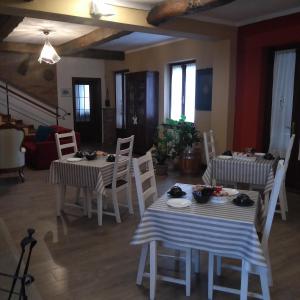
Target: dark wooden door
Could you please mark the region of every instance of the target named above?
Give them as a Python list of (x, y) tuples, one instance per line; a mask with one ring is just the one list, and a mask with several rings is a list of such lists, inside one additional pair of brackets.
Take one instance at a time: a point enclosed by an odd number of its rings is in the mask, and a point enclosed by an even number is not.
[(101, 103), (101, 79), (95, 78), (73, 78), (73, 102), (74, 124), (74, 129), (80, 133), (80, 138), (83, 143), (102, 143), (102, 136)]
[(291, 133), (295, 133), (295, 139), (293, 147), (291, 154), (286, 180), (287, 186), (295, 189), (300, 190), (300, 159), (299, 154), (300, 148), (299, 150), (300, 132), (300, 84), (299, 86), (300, 78), (300, 49), (297, 49), (295, 75), (294, 92), (293, 107), (292, 124)]

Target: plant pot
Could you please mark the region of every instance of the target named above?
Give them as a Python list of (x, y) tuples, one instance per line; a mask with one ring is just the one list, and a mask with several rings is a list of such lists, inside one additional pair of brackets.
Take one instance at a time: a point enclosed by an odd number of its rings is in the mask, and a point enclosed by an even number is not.
[(168, 174), (168, 165), (166, 164), (157, 164), (155, 170), (156, 168), (156, 175), (160, 176), (164, 176)]
[(195, 147), (187, 147), (187, 148), (182, 155), (180, 159), (180, 170), (181, 174), (186, 175), (195, 175), (199, 174), (201, 165), (201, 151), (199, 148)]

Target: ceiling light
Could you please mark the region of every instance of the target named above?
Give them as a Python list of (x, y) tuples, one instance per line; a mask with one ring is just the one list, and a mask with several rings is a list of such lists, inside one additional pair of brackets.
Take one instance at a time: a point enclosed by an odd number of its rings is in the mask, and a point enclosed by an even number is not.
[(48, 36), (50, 32), (49, 30), (43, 30), (43, 32), (45, 35), (46, 36), (44, 45), (39, 58), (38, 60), (40, 64), (41, 63), (44, 62), (49, 64), (53, 64), (57, 63), (61, 59), (53, 47), (50, 43), (48, 39)]
[(91, 3), (90, 10), (90, 14), (93, 16), (110, 16), (115, 15), (111, 5), (106, 2), (106, 0), (92, 0)]

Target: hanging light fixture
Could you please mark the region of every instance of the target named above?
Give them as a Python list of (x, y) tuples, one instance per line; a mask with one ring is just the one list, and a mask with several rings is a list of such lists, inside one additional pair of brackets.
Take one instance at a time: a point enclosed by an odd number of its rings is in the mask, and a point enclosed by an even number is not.
[(91, 3), (90, 10), (90, 14), (93, 16), (99, 17), (104, 16), (110, 16), (115, 15), (115, 12), (113, 10), (111, 5), (107, 3), (107, 0), (92, 0)]
[(50, 32), (49, 30), (43, 30), (44, 35), (46, 36), (44, 45), (41, 52), (39, 59), (38, 58), (39, 63), (40, 63), (44, 62), (49, 64), (53, 64), (57, 63), (61, 59), (51, 44), (48, 39), (48, 36)]

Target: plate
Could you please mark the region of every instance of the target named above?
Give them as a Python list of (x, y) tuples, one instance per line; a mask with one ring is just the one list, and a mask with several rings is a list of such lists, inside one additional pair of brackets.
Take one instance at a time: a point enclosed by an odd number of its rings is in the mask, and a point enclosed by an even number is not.
[(255, 151), (254, 155), (259, 157), (263, 157), (266, 153), (256, 152)]
[(167, 201), (167, 205), (175, 208), (182, 208), (189, 207), (191, 205), (191, 201), (183, 198), (172, 198), (168, 200)]
[(220, 204), (228, 202), (229, 198), (228, 200), (228, 197), (224, 196), (225, 197), (213, 196), (210, 198), (210, 201), (211, 203)]
[(83, 160), (83, 158), (73, 157), (69, 158), (67, 158), (67, 161), (70, 162), (78, 162), (82, 160)]
[(227, 188), (222, 188), (222, 192), (223, 191), (228, 193), (228, 196), (234, 196), (240, 193), (239, 192), (237, 189)]
[(231, 156), (223, 155), (219, 155), (218, 158), (225, 159), (230, 159), (233, 157)]

